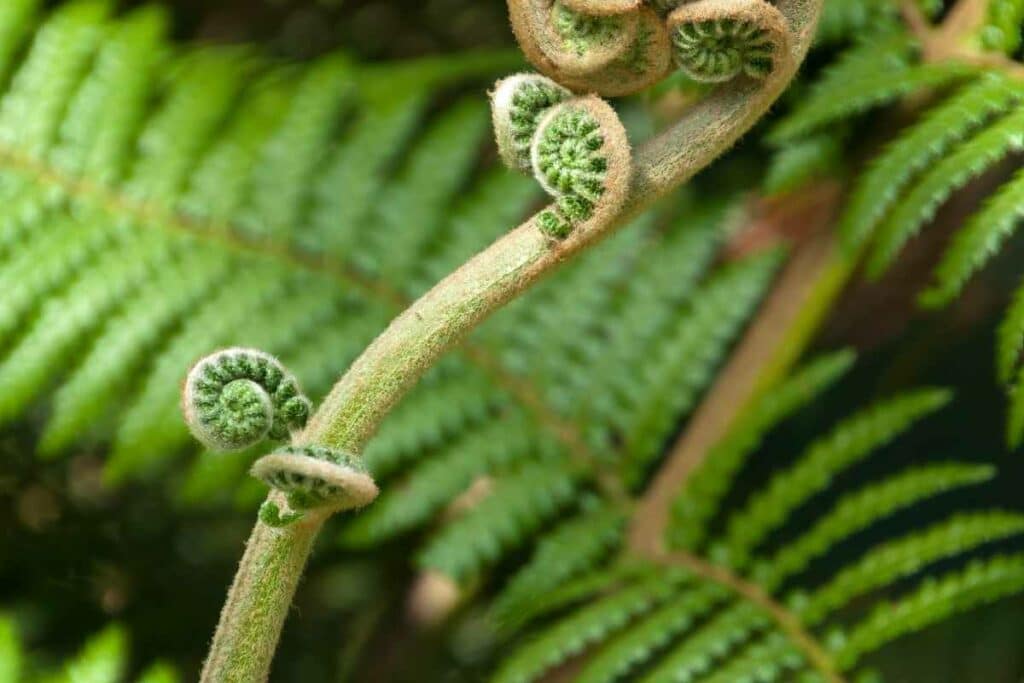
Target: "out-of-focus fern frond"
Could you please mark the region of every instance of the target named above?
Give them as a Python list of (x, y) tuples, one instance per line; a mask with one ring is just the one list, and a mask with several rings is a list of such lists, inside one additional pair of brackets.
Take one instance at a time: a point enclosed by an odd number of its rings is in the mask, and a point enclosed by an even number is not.
[[(734, 486), (749, 456), (760, 449), (769, 430), (814, 401), (851, 367), (851, 353), (841, 352), (813, 360), (770, 389), (746, 409), (690, 475), (677, 498), (667, 540), (670, 548), (653, 558), (662, 571), (683, 571), (686, 583), (653, 601), (652, 578), (620, 579), (616, 571), (628, 571), (630, 552), (588, 575), (532, 596), (533, 602), (545, 605), (541, 616), (562, 613), (547, 630), (527, 629), (521, 647), (505, 660), (496, 680), (535, 681), (554, 666), (571, 665), (581, 681), (641, 681), (836, 681), (864, 655), (894, 639), (954, 613), (1024, 589), (1018, 560), (983, 560), (933, 587), (926, 572), (935, 566), (975, 557), (1000, 542), (1024, 537), (1024, 516), (999, 510), (958, 513), (930, 527), (852, 554), (849, 549), (864, 541), (861, 533), (928, 500), (988, 481), (994, 475), (991, 466), (962, 463), (923, 464), (863, 485), (831, 505), (816, 505), (840, 488), (837, 480), (918, 422), (948, 404), (949, 392), (927, 388), (884, 400), (840, 422), (831, 432), (813, 442), (795, 462), (749, 494), (747, 503), (734, 510)], [(890, 626), (885, 622), (886, 607), (845, 635), (846, 606), (888, 594), (924, 574), (920, 587), (910, 587)], [(829, 568), (816, 587), (803, 576), (811, 568)], [(798, 509), (802, 524), (795, 535), (774, 533), (791, 524)], [(830, 564), (841, 545), (852, 559)], [(511, 627), (539, 618), (535, 613)]]

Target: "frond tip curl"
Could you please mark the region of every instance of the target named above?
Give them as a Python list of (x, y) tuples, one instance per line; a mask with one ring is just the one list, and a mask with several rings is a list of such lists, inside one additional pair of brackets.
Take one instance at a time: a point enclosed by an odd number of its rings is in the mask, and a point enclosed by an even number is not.
[(593, 218), (597, 214), (617, 211), (625, 199), (630, 175), (631, 160), (628, 140), (624, 129), (613, 109), (598, 97), (587, 97), (573, 100), (554, 107), (541, 120), (531, 148), (531, 160), (534, 174), (544, 190), (555, 198), (557, 209), (542, 212), (539, 219), (542, 230), (553, 237), (565, 238), (576, 224)]
[(694, 80), (715, 83), (728, 81), (743, 74), (756, 79), (766, 79), (777, 67), (779, 62), (789, 54), (789, 33), (785, 18), (779, 10), (764, 0), (700, 0), (680, 7), (668, 16), (668, 26), (672, 42), (674, 57), (679, 68)]
[(229, 348), (207, 356), (195, 364), (187, 375), (182, 392), (182, 410), (189, 429), (200, 442), (215, 451), (232, 451), (241, 450), (257, 444), (266, 438), (280, 440), (304, 426), (311, 412), (311, 403), (299, 388), (297, 381), (274, 356), (258, 350), (241, 348)]
[(364, 507), (378, 496), (378, 488), (359, 458), (339, 450), (320, 446), (286, 446), (258, 460), (252, 468), (251, 474), (285, 496), (291, 511), (283, 514), (273, 501), (266, 502), (260, 512), (261, 519), (272, 526), (283, 526), (301, 518), (303, 511), (319, 508), (337, 511)]
[(545, 191), (555, 198), (555, 207), (542, 212), (538, 219), (540, 229), (550, 236), (559, 239), (567, 237), (576, 225), (595, 216), (616, 211), (624, 201), (631, 171), (631, 156), (627, 135), (616, 113), (606, 102), (595, 96), (574, 98), (570, 92), (545, 76), (534, 74), (520, 74), (499, 81), (492, 95), (492, 115), (499, 152), (506, 165), (515, 170), (532, 172)]
[(573, 91), (597, 93), (604, 96), (619, 96), (635, 93), (661, 80), (670, 71), (671, 53), (666, 27), (655, 11), (637, 0), (509, 0), (511, 22), (518, 41), (530, 62), (543, 73)]

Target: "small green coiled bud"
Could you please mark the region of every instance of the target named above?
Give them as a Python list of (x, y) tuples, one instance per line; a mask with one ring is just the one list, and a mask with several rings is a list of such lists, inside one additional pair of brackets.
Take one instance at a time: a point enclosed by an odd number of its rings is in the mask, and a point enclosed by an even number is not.
[(536, 74), (518, 74), (498, 81), (491, 95), (492, 115), (499, 155), (508, 167), (523, 172), (530, 172), (532, 168), (530, 154), (533, 138), (540, 120), (544, 113), (553, 106), (571, 98), (573, 94), (547, 77)]
[(259, 513), (264, 522), (273, 526), (284, 526), (300, 519), (305, 511), (319, 508), (336, 511), (360, 508), (373, 501), (378, 496), (378, 487), (358, 457), (335, 449), (315, 446), (285, 446), (261, 458), (252, 467), (251, 474), (284, 495), (291, 510), (283, 513), (273, 501), (266, 502)]
[(681, 6), (669, 15), (668, 24), (676, 62), (681, 70), (696, 81), (714, 83), (725, 82), (744, 74), (749, 77), (763, 80), (776, 70), (782, 61), (789, 58), (789, 32), (785, 18), (778, 9), (764, 0), (700, 0)]
[(510, 15), (514, 32), (527, 57), (538, 70), (574, 92), (594, 92), (607, 97), (634, 93), (652, 85), (667, 74), (671, 63), (671, 47), (663, 20), (651, 9), (638, 0), (508, 0)]
[(282, 440), (305, 425), (311, 411), (310, 400), (302, 394), (296, 380), (274, 356), (258, 350), (242, 348), (229, 348), (207, 356), (195, 364), (187, 375), (182, 392), (182, 408), (186, 423), (194, 436), (211, 450), (223, 452), (241, 450), (257, 444), (267, 438)]
[(559, 239), (566, 237), (574, 227), (601, 214), (617, 210), (625, 197), (629, 180), (631, 160), (628, 138), (614, 110), (600, 98), (591, 96), (571, 100), (550, 109), (541, 120), (531, 148), (531, 160), (534, 174), (546, 192), (555, 198), (555, 208), (544, 211), (538, 218), (538, 225), (546, 234)]

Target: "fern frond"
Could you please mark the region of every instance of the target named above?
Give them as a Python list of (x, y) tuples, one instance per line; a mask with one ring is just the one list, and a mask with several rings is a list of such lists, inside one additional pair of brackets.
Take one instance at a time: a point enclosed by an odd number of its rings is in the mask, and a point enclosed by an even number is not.
[(700, 620), (728, 597), (728, 591), (720, 586), (706, 585), (686, 592), (672, 599), (642, 619), (596, 654), (577, 676), (578, 683), (610, 683), (623, 679), (671, 642), (690, 629)]
[(450, 376), (427, 382), (413, 393), (387, 418), (378, 434), (364, 453), (365, 462), (376, 478), (386, 477), (425, 454), (482, 424), (497, 413), (510, 399), (506, 394), (494, 391), (487, 379), (474, 369), (468, 368)]
[[(358, 274), (351, 249), (368, 220), (380, 221), (388, 201), (441, 223), (429, 236), (446, 230), (445, 211), (477, 160), (479, 148), (468, 131), (485, 129), (487, 119), (476, 105), (458, 105), (432, 113), (432, 89), (510, 65), (510, 55), (484, 54), (369, 69), (333, 55), (306, 66), (269, 67), (240, 48), (173, 49), (164, 38), (166, 18), (159, 10), (143, 9), (116, 16), (107, 2), (73, 1), (34, 23), (35, 3), (16, 0), (0, 11), (0, 67), (14, 75), (0, 81), (0, 279), (5, 292), (0, 310), (0, 369), (13, 388), (0, 410), (3, 420), (19, 417), (55, 384), (57, 400), (39, 450), (56, 456), (84, 437), (113, 443), (110, 481), (157, 470), (188, 446), (179, 422), (175, 387), (192, 361), (221, 343), (254, 346), (266, 329), (289, 324), (270, 339), (320, 392), (401, 304), (400, 286)], [(525, 211), (533, 195), (510, 183), (503, 186), (500, 216)], [(400, 231), (412, 241), (397, 258), (414, 265), (424, 256), (417, 232)], [(424, 172), (425, 159), (450, 161), (444, 173)], [(344, 250), (332, 251), (340, 242), (317, 242), (325, 233), (344, 235)], [(351, 195), (326, 182), (356, 178)], [(321, 328), (306, 345), (295, 342), (314, 322)], [(372, 85), (377, 77), (405, 87), (385, 90)], [(349, 226), (336, 233), (334, 215)], [(481, 203), (495, 195), (466, 195)]]
[(729, 430), (728, 435), (711, 449), (701, 468), (696, 471), (673, 504), (672, 545), (678, 548), (697, 549), (707, 537), (707, 527), (735, 476), (751, 453), (759, 446), (764, 436), (780, 422), (813, 400), (846, 373), (854, 362), (853, 352), (841, 351), (809, 362), (758, 402)]
[(896, 207), (878, 229), (877, 237), (867, 263), (868, 276), (877, 277), (889, 267), (902, 247), (920, 228), (924, 223), (932, 218), (940, 205), (956, 190), (1013, 152), (1024, 149), (1024, 109), (1019, 109), (998, 120), (961, 145), (954, 151), (932, 166)]
[(788, 578), (806, 568), (813, 559), (825, 555), (839, 542), (900, 510), (908, 508), (923, 500), (958, 488), (977, 484), (991, 479), (995, 471), (991, 466), (951, 463), (914, 468), (878, 483), (869, 484), (860, 490), (846, 495), (807, 532), (779, 550), (773, 556), (756, 562), (751, 572), (759, 584), (772, 591)]
[(937, 579), (928, 579), (913, 593), (890, 604), (881, 605), (867, 618), (850, 630), (847, 636), (838, 642), (834, 648), (837, 661), (846, 670), (853, 669), (863, 656), (900, 637), (912, 633), (957, 614), (989, 603), (1024, 590), (1024, 556), (1014, 555), (973, 562), (963, 571), (949, 573)]
[(1024, 216), (1024, 172), (1018, 172), (1014, 178), (1002, 186), (986, 203), (982, 210), (972, 216), (961, 230), (954, 235), (952, 242), (934, 271), (934, 285), (921, 294), (920, 302), (927, 307), (937, 307), (948, 304), (960, 294), (967, 281), (989, 261), (1012, 234)]
[(742, 567), (749, 561), (751, 551), (771, 532), (787, 519), (792, 511), (828, 486), (833, 478), (893, 439), (923, 417), (943, 407), (950, 399), (949, 392), (942, 390), (920, 390), (879, 403), (841, 423), (829, 435), (814, 443), (793, 467), (775, 476), (763, 491), (754, 495), (742, 511), (733, 514), (728, 523), (726, 537), (721, 546), (711, 552), (736, 567)]
[(887, 36), (865, 42), (846, 52), (835, 62), (828, 67), (824, 76), (817, 81), (797, 109), (776, 125), (769, 134), (769, 140), (778, 145), (812, 133), (823, 127), (884, 104), (892, 102), (905, 95), (926, 88), (940, 88), (976, 72), (970, 67), (954, 63), (915, 64), (913, 43), (903, 36)]
[(522, 609), (515, 615), (516, 623), (508, 623), (507, 631), (511, 632), (517, 627), (587, 600), (595, 600), (612, 593), (625, 586), (643, 579), (653, 578), (662, 568), (643, 562), (625, 562), (613, 563), (608, 567), (595, 570), (554, 589), (544, 594), (544, 600), (533, 600), (522, 604)]
[(790, 676), (801, 669), (806, 662), (802, 654), (782, 633), (771, 632), (762, 639), (751, 644), (731, 658), (729, 662), (704, 679), (705, 683), (771, 683), (785, 676)]
[(537, 600), (537, 596), (551, 593), (556, 588), (594, 568), (621, 542), (626, 518), (624, 513), (612, 506), (604, 505), (583, 512), (559, 525), (539, 541), (531, 559), (511, 580), (495, 601), (491, 611), (504, 630), (512, 631), (522, 623), (523, 616), (529, 613), (528, 604)]
[(1007, 112), (1024, 97), (1024, 90), (1014, 81), (997, 74), (988, 74), (963, 88), (941, 104), (927, 112), (920, 122), (903, 133), (870, 163), (868, 170), (860, 176), (840, 220), (840, 231), (847, 245), (854, 248), (866, 240), (916, 174), (925, 169), (991, 118)]
[(426, 546), (418, 556), (420, 566), (436, 570), (456, 580), (463, 581), (477, 575), (509, 549), (517, 546), (555, 517), (571, 502), (577, 490), (578, 483), (574, 474), (563, 465), (556, 463), (529, 463), (508, 476), (500, 478), (492, 491), (474, 508), (439, 532)]
[(520, 416), (510, 415), (489, 422), (477, 430), (469, 432), (453, 444), (448, 445), (444, 452), (426, 460), (402, 481), (392, 481), (373, 506), (353, 519), (342, 534), (343, 544), (355, 546), (366, 546), (407, 531), (425, 522), (467, 489), (476, 480), (502, 467), (536, 458), (542, 447), (530, 422)]
[(546, 672), (596, 644), (605, 641), (640, 616), (649, 612), (675, 595), (686, 581), (687, 574), (680, 572), (668, 572), (663, 575), (641, 581), (602, 599), (553, 625), (515, 652), (502, 665), (494, 677), (495, 683), (528, 683), (537, 679)]
[(726, 352), (727, 347), (759, 301), (781, 260), (781, 253), (771, 252), (731, 266), (713, 279), (693, 296), (691, 309), (676, 328), (668, 333), (645, 367), (638, 369), (643, 373), (623, 402), (624, 408), (615, 422), (621, 429), (625, 443), (625, 459), (622, 468), (627, 482), (635, 483), (641, 480), (651, 462), (658, 453), (674, 422), (689, 411)]
[(1024, 515), (1004, 512), (984, 512), (956, 516), (925, 530), (885, 544), (868, 552), (863, 558), (842, 570), (824, 586), (814, 591), (800, 611), (802, 617), (809, 623), (817, 623), (855, 598), (891, 584), (900, 578), (913, 575), (930, 564), (944, 558), (958, 556), (983, 545), (1024, 533)]
[(746, 602), (738, 602), (715, 615), (680, 644), (674, 647), (658, 665), (642, 679), (643, 683), (689, 683), (697, 680), (706, 673), (715, 669), (721, 661), (772, 624), (770, 618), (756, 606)]

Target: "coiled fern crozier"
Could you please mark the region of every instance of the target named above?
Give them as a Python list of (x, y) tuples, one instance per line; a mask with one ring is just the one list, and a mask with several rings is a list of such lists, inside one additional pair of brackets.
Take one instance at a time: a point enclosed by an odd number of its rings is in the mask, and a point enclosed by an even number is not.
[[(779, 278), (784, 251), (723, 249), (723, 239), (747, 213), (716, 196), (673, 198), (673, 191), (733, 146), (778, 101), (816, 36), (827, 50), (864, 36), (808, 91), (799, 91), (767, 139), (778, 148), (769, 179), (791, 188), (854, 160), (848, 126), (860, 112), (906, 95), (957, 92), (893, 144), (907, 164), (887, 160), (887, 151), (857, 183), (843, 221), (850, 246), (892, 255), (904, 238), (884, 240), (899, 197), (942, 156), (978, 132), (1012, 149), (1016, 82), (1005, 73), (978, 74), (991, 52), (1012, 56), (1012, 8), (995, 9), (957, 55), (932, 54), (903, 25), (911, 4), (936, 17), (936, 3), (797, 0), (508, 0), (513, 29), (536, 72), (503, 77), (490, 93), (498, 157), (520, 175), (488, 170), (475, 180), (487, 110), (482, 97), (436, 99), (431, 93), (520, 67), (517, 56), (485, 55), (370, 67), (333, 55), (303, 67), (267, 65), (233, 49), (168, 50), (163, 14), (146, 8), (121, 15), (103, 1), (69, 2), (46, 17), (32, 0), (0, 5), (0, 288), (0, 419), (12, 419), (60, 380), (39, 449), (47, 458), (63, 455), (83, 432), (112, 444), (105, 475), (114, 483), (164, 470), (189, 447), (189, 430), (208, 451), (173, 481), (184, 503), (219, 494), (265, 497), (205, 664), (204, 681), (265, 681), (302, 570), (325, 521), (342, 511), (341, 529), (324, 543), (359, 552), (398, 539), (427, 586), (440, 584), (496, 626), (494, 681), (533, 681), (573, 674), (575, 680), (851, 681), (871, 678), (869, 655), (891, 641), (958, 613), (1024, 590), (1024, 559), (1003, 545), (1024, 533), (1021, 514), (973, 506), (920, 528), (920, 505), (950, 504), (993, 479), (993, 467), (967, 462), (896, 462), (888, 448), (918, 423), (950, 409), (951, 393), (930, 387), (889, 396), (837, 422), (752, 488), (737, 478), (773, 455), (769, 437), (848, 375), (855, 357), (841, 350), (791, 368), (854, 261), (827, 248), (809, 252), (824, 286), (795, 291), (786, 283), (808, 265), (798, 252)], [(697, 80), (653, 137), (603, 97), (675, 90)], [(728, 364), (730, 350), (759, 306), (788, 322), (755, 327)], [(1005, 334), (1010, 375), (1018, 371), (1019, 325)], [(906, 523), (902, 535), (879, 541), (869, 533), (890, 519)], [(751, 343), (766, 361), (744, 375)], [(543, 191), (551, 200), (512, 231)], [(997, 213), (1005, 227), (1017, 205), (1007, 199)], [(969, 170), (990, 157), (963, 152)], [(685, 422), (685, 436), (666, 453), (666, 444)], [(701, 399), (723, 365), (721, 384)]]

